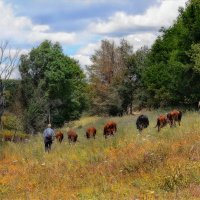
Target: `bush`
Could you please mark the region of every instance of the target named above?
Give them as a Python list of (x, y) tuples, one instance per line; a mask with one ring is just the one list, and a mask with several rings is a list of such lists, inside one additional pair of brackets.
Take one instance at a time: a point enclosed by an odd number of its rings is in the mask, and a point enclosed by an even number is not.
[(24, 140), (29, 138), (29, 135), (26, 134), (22, 132), (17, 132), (9, 130), (3, 130), (0, 134), (0, 138), (4, 140), (5, 141), (10, 141), (17, 142), (24, 141)]
[(10, 130), (23, 131), (23, 125), (21, 119), (17, 116), (13, 114), (9, 113), (5, 113), (2, 117), (2, 124), (4, 129)]

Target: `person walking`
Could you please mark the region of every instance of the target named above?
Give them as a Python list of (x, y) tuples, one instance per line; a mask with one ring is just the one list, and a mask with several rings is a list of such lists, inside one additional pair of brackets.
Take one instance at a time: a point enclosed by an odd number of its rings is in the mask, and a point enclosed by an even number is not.
[(51, 124), (48, 124), (48, 127), (44, 130), (43, 134), (45, 147), (45, 152), (49, 151), (48, 152), (51, 150), (51, 146), (54, 138), (55, 136), (54, 130), (51, 128)]

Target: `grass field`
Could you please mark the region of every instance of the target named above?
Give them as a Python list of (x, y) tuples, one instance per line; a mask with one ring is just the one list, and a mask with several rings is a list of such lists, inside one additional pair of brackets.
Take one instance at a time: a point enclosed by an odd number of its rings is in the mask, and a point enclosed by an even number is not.
[[(128, 116), (113, 118), (85, 117), (78, 121), (70, 123), (70, 127), (74, 127), (78, 134), (78, 138), (79, 142), (74, 145), (68, 144), (67, 137), (64, 138), (64, 142), (60, 144), (55, 141), (52, 146), (52, 150), (49, 154), (44, 152), (43, 140), (41, 135), (31, 137), (31, 141), (27, 143), (15, 143), (7, 142), (4, 147), (0, 146), (0, 199), (34, 199), (49, 200), (53, 199), (66, 200), (122, 200), (145, 199), (200, 199), (200, 117), (198, 112), (184, 112), (181, 125), (170, 129), (169, 125), (163, 129), (158, 133), (155, 127), (157, 116), (162, 112), (158, 111), (151, 112), (146, 112), (150, 120), (150, 126), (140, 134), (138, 132), (136, 128), (135, 123), (137, 116)], [(106, 121), (112, 119), (118, 123), (118, 129), (116, 135), (105, 140), (103, 136), (103, 127)], [(86, 127), (94, 124), (97, 129), (97, 135), (96, 139), (87, 140), (84, 136)], [(66, 135), (67, 127), (61, 128)]]

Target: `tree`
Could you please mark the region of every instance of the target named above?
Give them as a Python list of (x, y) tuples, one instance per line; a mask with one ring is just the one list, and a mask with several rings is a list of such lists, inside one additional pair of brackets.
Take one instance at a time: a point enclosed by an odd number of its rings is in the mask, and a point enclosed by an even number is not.
[(200, 8), (200, 2), (197, 0), (189, 0), (186, 5), (185, 9), (181, 8), (179, 10), (179, 15), (177, 19), (172, 26), (167, 29), (161, 28), (162, 35), (158, 37), (152, 47), (147, 59), (147, 65), (146, 69), (143, 74), (142, 78), (145, 86), (149, 94), (148, 104), (155, 107), (171, 105), (185, 105), (185, 106), (198, 104), (199, 96), (199, 92), (200, 79), (198, 71), (199, 49), (198, 45), (200, 42), (200, 14), (199, 16)]
[(93, 114), (102, 114), (117, 115), (122, 113), (122, 100), (120, 96), (120, 87), (123, 81), (127, 66), (127, 61), (128, 57), (132, 54), (132, 46), (128, 44), (127, 40), (121, 40), (120, 44), (118, 47), (113, 41), (103, 40), (101, 43), (101, 47), (95, 53), (91, 58), (92, 65), (87, 67), (89, 74), (90, 93), (91, 103), (91, 109)]
[(33, 48), (29, 54), (21, 56), (19, 67), (22, 79), (22, 93), (26, 123), (26, 129), (30, 132), (35, 132), (42, 129), (49, 120), (53, 123), (54, 126), (60, 126), (66, 121), (79, 118), (86, 106), (86, 98), (85, 91), (86, 85), (85, 76), (77, 61), (65, 55), (64, 54), (59, 43), (54, 44), (49, 41), (43, 41), (37, 48)]
[(8, 80), (10, 77), (13, 71), (17, 64), (18, 60), (19, 53), (20, 51), (18, 50), (12, 51), (11, 47), (10, 47), (8, 42), (1, 42), (0, 45), (0, 125), (1, 123), (1, 118), (4, 112), (5, 106), (5, 92), (4, 94), (5, 87), (3, 81)]
[(133, 114), (133, 105), (138, 108), (140, 108), (145, 106), (146, 98), (146, 91), (142, 81), (142, 74), (146, 67), (145, 61), (148, 54), (149, 50), (147, 47), (143, 47), (131, 55), (131, 54), (126, 57), (126, 66), (124, 70), (125, 72), (122, 83), (120, 86), (119, 90), (120, 96), (122, 100), (122, 106), (123, 110), (129, 111), (129, 114)]

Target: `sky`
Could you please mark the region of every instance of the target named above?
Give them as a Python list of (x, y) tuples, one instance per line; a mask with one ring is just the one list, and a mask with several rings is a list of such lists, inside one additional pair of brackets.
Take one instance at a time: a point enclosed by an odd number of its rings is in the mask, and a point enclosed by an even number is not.
[[(145, 45), (151, 47), (156, 38), (159, 34), (160, 27), (168, 27), (173, 24), (178, 15), (178, 7), (185, 7), (186, 0), (25, 0), (0, 0), (0, 42), (9, 40), (9, 44), (13, 51), (20, 49), (21, 54), (28, 53), (33, 47), (37, 47), (40, 43), (46, 39), (60, 43), (65, 54), (78, 60), (82, 68), (83, 66), (91, 64), (90, 58), (100, 46), (101, 40), (105, 39), (114, 40), (117, 45), (122, 38), (126, 39), (133, 47), (134, 51)], [(15, 70), (13, 77), (19, 77), (17, 70)]]

